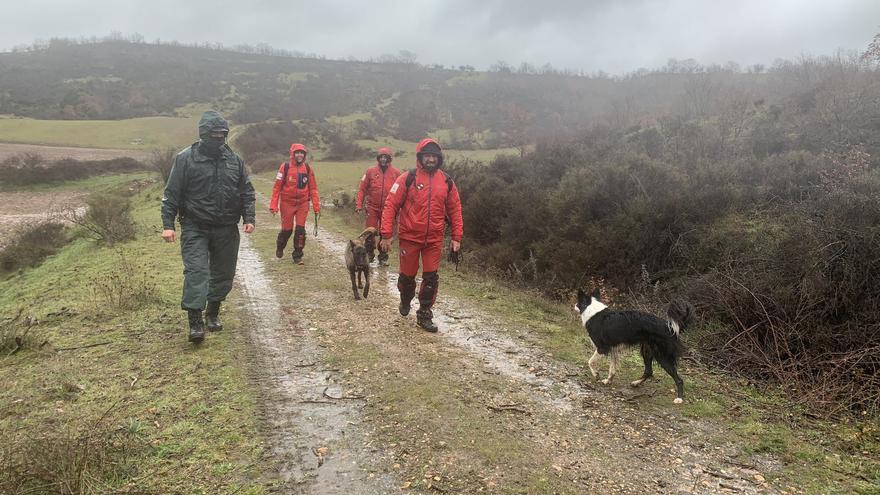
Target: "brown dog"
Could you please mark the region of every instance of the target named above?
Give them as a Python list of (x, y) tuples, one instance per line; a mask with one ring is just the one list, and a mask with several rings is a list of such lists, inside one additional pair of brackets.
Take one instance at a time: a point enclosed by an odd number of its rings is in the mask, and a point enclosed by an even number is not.
[[(376, 228), (372, 227), (368, 227), (356, 238), (350, 241), (346, 247), (345, 254), (346, 266), (349, 272), (354, 296), (357, 301), (361, 299), (358, 288), (363, 287), (363, 297), (367, 298), (369, 293), (370, 285), (370, 277), (369, 256), (367, 246), (375, 244), (374, 239), (377, 234)], [(355, 279), (355, 273), (357, 273), (357, 283)], [(360, 276), (363, 274), (363, 284)]]

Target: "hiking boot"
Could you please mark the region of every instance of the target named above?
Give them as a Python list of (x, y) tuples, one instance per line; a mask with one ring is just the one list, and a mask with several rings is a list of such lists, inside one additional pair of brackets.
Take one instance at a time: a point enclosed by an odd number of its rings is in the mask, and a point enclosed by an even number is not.
[(438, 326), (432, 322), (432, 316), (433, 316), (431, 311), (423, 312), (420, 309), (417, 313), (417, 325), (426, 331), (432, 333), (438, 332)]
[(402, 274), (399, 274), (397, 286), (400, 294), (400, 300), (399, 311), (402, 316), (406, 316), (409, 314), (411, 301), (415, 294), (415, 289), (416, 283), (414, 277)]
[(409, 301), (401, 301), (399, 305), (399, 312), (402, 316), (406, 316), (410, 313), (411, 306)]
[(304, 263), (302, 259), (303, 257), (303, 252), (300, 250), (295, 250), (291, 253), (291, 257), (294, 264), (303, 265)]
[(217, 302), (208, 302), (206, 311), (205, 312), (205, 323), (208, 331), (213, 332), (221, 331), (224, 327), (219, 319), (219, 313), (221, 304), (218, 300)]
[(197, 344), (203, 342), (205, 335), (204, 323), (202, 317), (202, 311), (198, 310), (188, 310), (189, 334), (188, 341)]
[(276, 253), (275, 251), (276, 258), (283, 258), (284, 250), (293, 231), (289, 230), (281, 230), (278, 234), (276, 241)]

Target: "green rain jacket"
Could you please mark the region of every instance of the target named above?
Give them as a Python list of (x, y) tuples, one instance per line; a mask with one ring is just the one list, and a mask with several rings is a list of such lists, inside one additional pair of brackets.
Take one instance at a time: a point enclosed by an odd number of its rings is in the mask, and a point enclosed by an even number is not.
[[(175, 229), (175, 217), (179, 216), (180, 220), (209, 225), (236, 225), (241, 218), (245, 224), (255, 224), (255, 192), (242, 159), (224, 144), (217, 159), (212, 158), (200, 152), (198, 141), (176, 155), (175, 161), (164, 192), (161, 209), (163, 229)], [(228, 123), (216, 111), (206, 111), (199, 122), (199, 135), (203, 138), (213, 129), (228, 129)]]

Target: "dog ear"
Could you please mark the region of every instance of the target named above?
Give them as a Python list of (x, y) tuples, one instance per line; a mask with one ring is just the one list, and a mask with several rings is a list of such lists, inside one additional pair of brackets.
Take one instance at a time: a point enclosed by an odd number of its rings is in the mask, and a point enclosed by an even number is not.
[(351, 241), (350, 239), (349, 244), (352, 249), (354, 249), (355, 245), (355, 243), (352, 239)]
[(596, 288), (590, 296), (598, 301), (601, 301), (601, 293), (599, 288)]

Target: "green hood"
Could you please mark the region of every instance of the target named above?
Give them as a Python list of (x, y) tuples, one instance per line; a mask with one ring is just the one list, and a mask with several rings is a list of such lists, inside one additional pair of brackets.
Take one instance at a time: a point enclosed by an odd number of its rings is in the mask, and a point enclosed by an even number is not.
[(228, 122), (216, 111), (210, 110), (205, 112), (204, 112), (199, 122), (198, 129), (200, 138), (203, 138), (209, 134), (212, 130), (223, 130), (227, 132), (229, 131)]

